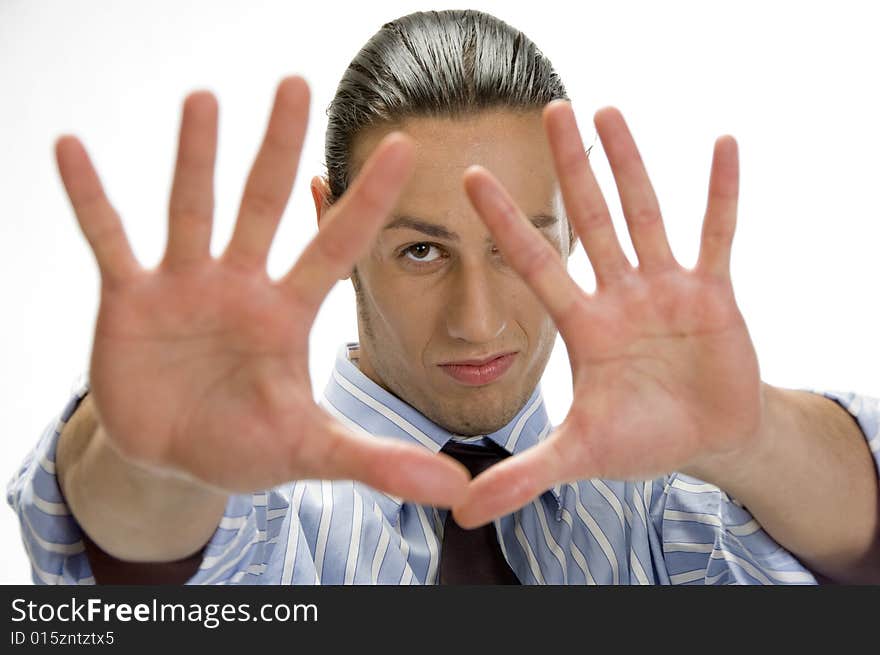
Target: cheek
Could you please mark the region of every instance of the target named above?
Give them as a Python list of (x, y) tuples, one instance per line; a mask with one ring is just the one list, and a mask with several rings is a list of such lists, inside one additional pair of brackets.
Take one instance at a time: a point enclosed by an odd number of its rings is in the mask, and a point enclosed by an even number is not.
[(542, 350), (548, 347), (552, 348), (555, 341), (556, 327), (545, 307), (531, 290), (523, 285), (512, 297), (513, 305), (517, 322), (525, 333), (529, 341), (530, 348), (534, 351)]
[(445, 301), (440, 290), (406, 277), (386, 275), (376, 276), (371, 280), (370, 309), (380, 330), (385, 334), (386, 340), (392, 340), (410, 350), (419, 349), (430, 340), (435, 328), (442, 316)]

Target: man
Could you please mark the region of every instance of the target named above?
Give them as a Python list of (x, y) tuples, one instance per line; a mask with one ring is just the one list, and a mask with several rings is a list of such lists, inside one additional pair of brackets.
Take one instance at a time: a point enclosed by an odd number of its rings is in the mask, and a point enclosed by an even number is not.
[[(266, 256), (293, 182), (306, 122), (308, 91), (298, 77), (282, 81), (263, 145), (247, 182), (233, 239), (219, 260), (209, 254), (217, 107), (210, 94), (195, 93), (185, 101), (165, 258), (154, 272), (140, 269), (84, 151), (73, 137), (58, 140), (58, 164), (74, 210), (101, 268), (102, 294), (87, 393), (80, 391), (9, 488), (37, 579), (46, 582), (161, 580), (266, 583), (682, 583), (866, 581), (879, 579), (877, 473), (868, 443), (876, 445), (880, 408), (875, 400), (781, 390), (762, 383), (750, 337), (735, 302), (729, 272), (738, 182), (737, 144), (728, 136), (717, 140), (698, 265), (687, 271), (672, 258), (654, 193), (623, 117), (611, 108), (596, 113), (596, 126), (614, 173), (639, 267), (625, 258), (560, 84), (548, 63), (523, 35), (479, 12), (442, 12), (407, 16), (384, 27), (349, 67), (330, 110), (327, 179), (312, 180), (320, 233), (285, 277), (275, 283), (265, 275)], [(350, 276), (357, 292), (359, 345), (343, 348), (319, 409), (313, 402), (308, 372), (308, 331), (322, 300), (336, 280)], [(575, 401), (563, 424), (551, 432), (538, 386), (558, 329), (569, 349)], [(579, 237), (596, 273), (597, 291), (586, 295), (569, 279), (564, 262)], [(461, 529), (490, 525), (481, 544)]]

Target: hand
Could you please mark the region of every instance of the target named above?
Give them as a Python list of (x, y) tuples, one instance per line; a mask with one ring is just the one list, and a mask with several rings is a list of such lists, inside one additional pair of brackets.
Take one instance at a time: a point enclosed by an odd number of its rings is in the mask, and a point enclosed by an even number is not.
[(80, 225), (96, 257), (101, 273), (101, 297), (91, 360), (91, 388), (100, 420), (113, 445), (127, 458), (167, 471), (173, 471), (230, 492), (250, 492), (294, 479), (353, 479), (414, 501), (449, 506), (462, 494), (469, 477), (464, 467), (444, 455), (435, 455), (415, 446), (352, 434), (314, 403), (308, 368), (308, 335), (321, 302), (337, 280), (345, 277), (369, 246), (411, 173), (413, 144), (401, 134), (390, 134), (377, 148), (347, 194), (330, 209), (321, 230), (288, 273), (275, 282), (266, 273), (266, 257), (293, 184), (308, 117), (309, 91), (304, 81), (295, 77), (281, 81), (265, 137), (246, 184), (233, 236), (221, 258), (212, 258), (209, 250), (213, 207), (213, 175), (217, 141), (217, 101), (207, 92), (193, 93), (184, 102), (178, 157), (170, 200), (168, 245), (163, 260), (155, 270), (143, 270), (135, 260), (121, 225), (80, 142), (71, 136), (58, 139), (56, 153), (60, 172)]
[(559, 253), (527, 221), (497, 180), (485, 170), (474, 166), (465, 175), (466, 190), (504, 256), (548, 309), (566, 344), (574, 378), (573, 404), (563, 423), (544, 442), (496, 466), (472, 481), (465, 500), (455, 508), (456, 520), (468, 528), (517, 509), (556, 484), (588, 478), (647, 479), (675, 470), (706, 471), (750, 448), (757, 437), (762, 411), (762, 391), (756, 354), (735, 299), (729, 273), (730, 250), (735, 227), (738, 189), (737, 143), (729, 136), (716, 140), (698, 264), (692, 271), (681, 267), (672, 255), (655, 195), (631, 135), (619, 111), (609, 108), (596, 113), (595, 124), (612, 168), (629, 232), (640, 264), (635, 268), (629, 263), (615, 235), (608, 209), (589, 165), (570, 105), (559, 100), (545, 109), (544, 120), (568, 216), (582, 242), (596, 275), (597, 290), (587, 295), (570, 278)]

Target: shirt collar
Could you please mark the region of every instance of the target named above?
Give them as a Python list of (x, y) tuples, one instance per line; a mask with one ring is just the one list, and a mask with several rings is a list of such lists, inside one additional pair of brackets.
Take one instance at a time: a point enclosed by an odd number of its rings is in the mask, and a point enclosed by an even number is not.
[[(323, 404), (332, 414), (354, 429), (361, 429), (369, 434), (386, 436), (421, 445), (436, 453), (455, 435), (427, 418), (409, 404), (382, 388), (364, 374), (349, 358), (350, 353), (358, 348), (358, 343), (348, 343), (339, 349), (332, 374), (324, 392)], [(485, 436), (512, 454), (517, 454), (535, 445), (549, 434), (551, 426), (539, 384), (513, 419), (499, 430)], [(559, 485), (549, 490), (561, 505)], [(399, 507), (400, 499), (389, 497), (396, 501)]]

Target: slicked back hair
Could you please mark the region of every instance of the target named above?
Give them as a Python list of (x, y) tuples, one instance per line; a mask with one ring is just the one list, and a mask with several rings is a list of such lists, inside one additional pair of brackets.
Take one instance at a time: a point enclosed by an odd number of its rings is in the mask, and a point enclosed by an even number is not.
[(354, 140), (360, 132), (372, 126), (397, 123), (409, 117), (453, 118), (495, 108), (523, 111), (538, 110), (554, 99), (568, 99), (563, 84), (549, 61), (528, 37), (496, 17), (476, 10), (448, 10), (412, 13), (385, 24), (356, 55), (345, 72), (327, 112), (328, 118), (325, 146), (326, 168), (332, 203), (343, 194), (349, 183), (349, 166)]

